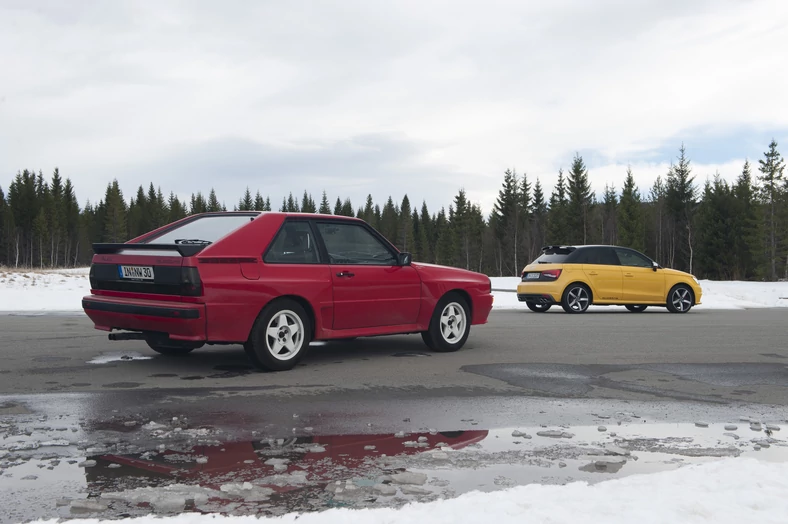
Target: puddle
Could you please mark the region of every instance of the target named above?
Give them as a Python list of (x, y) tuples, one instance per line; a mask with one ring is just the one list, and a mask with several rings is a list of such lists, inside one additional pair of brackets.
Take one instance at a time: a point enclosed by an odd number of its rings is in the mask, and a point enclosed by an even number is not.
[(89, 364), (104, 364), (121, 361), (144, 360), (152, 359), (154, 357), (143, 355), (137, 352), (114, 352), (112, 353), (105, 353), (87, 362)]
[[(99, 442), (92, 442), (82, 435), (63, 435), (61, 442), (42, 442), (42, 435), (54, 430), (50, 425), (35, 431), (35, 418), (17, 427), (0, 443), (0, 494), (0, 517), (20, 520), (47, 517), (71, 518), (94, 514), (109, 517), (178, 513), (184, 511), (241, 515), (278, 515), (294, 511), (314, 511), (335, 507), (399, 507), (408, 503), (453, 497), (473, 490), (492, 491), (529, 483), (562, 484), (578, 480), (593, 482), (634, 474), (657, 472), (726, 457), (753, 457), (767, 461), (788, 461), (788, 429), (741, 420), (724, 423), (648, 423), (628, 413), (595, 416), (594, 425), (528, 426), (491, 429), (340, 435), (312, 435), (312, 428), (304, 428), (295, 435), (260, 435), (255, 440), (223, 441), (221, 429), (191, 427), (188, 419), (176, 417), (160, 421), (118, 419)], [(129, 433), (155, 439), (143, 448), (132, 446)], [(124, 440), (105, 435), (120, 435)]]

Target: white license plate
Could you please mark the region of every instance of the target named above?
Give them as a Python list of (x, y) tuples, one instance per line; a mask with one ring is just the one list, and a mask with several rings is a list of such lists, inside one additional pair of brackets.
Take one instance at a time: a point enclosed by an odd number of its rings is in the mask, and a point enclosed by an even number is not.
[(119, 274), (122, 279), (147, 280), (154, 280), (154, 272), (152, 267), (140, 266), (119, 266)]
[(529, 280), (536, 280), (540, 278), (541, 274), (542, 273), (529, 273), (526, 275), (526, 279)]

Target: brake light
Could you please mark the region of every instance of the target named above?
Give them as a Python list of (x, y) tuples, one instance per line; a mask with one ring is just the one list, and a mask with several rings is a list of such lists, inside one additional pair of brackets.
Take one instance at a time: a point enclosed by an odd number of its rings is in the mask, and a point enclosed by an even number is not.
[(203, 288), (198, 268), (194, 267), (181, 267), (181, 296), (201, 296), (203, 293)]
[(541, 272), (542, 276), (547, 278), (556, 279), (560, 277), (562, 270), (560, 269), (555, 269), (553, 270), (546, 270)]

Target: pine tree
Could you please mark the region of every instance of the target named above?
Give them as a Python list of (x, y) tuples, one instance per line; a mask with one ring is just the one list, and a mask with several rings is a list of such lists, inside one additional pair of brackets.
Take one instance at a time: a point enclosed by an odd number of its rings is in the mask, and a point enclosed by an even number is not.
[(325, 190), (324, 190), (322, 194), (321, 202), (319, 210), (320, 215), (321, 214), (327, 214), (325, 215), (331, 214), (331, 210), (329, 202)]
[(404, 252), (411, 252), (411, 254), (415, 253), (415, 245), (413, 224), (409, 199), (406, 193), (403, 198), (402, 203), (400, 207), (400, 211), (398, 223), (398, 233), (397, 247)]
[(167, 222), (170, 223), (183, 219), (187, 216), (187, 211), (184, 206), (180, 201), (178, 197), (171, 191), (168, 201), (168, 207), (169, 213)]
[(0, 267), (8, 265), (8, 253), (6, 249), (6, 237), (7, 239), (6, 222), (7, 206), (5, 198), (5, 193), (0, 185)]
[[(112, 243), (116, 243), (125, 242), (127, 233), (126, 226), (126, 204), (116, 178), (112, 183), (107, 186), (104, 202), (105, 209), (104, 212), (104, 241)], [(155, 190), (154, 192), (154, 201), (155, 199)]]
[(668, 255), (671, 267), (675, 267), (692, 272), (694, 247), (692, 234), (693, 230), (693, 217), (696, 205), (696, 194), (697, 190), (694, 184), (694, 178), (691, 174), (690, 161), (687, 157), (684, 145), (682, 144), (677, 164), (671, 167), (668, 174), (665, 198), (665, 204), (668, 221)]
[(780, 205), (785, 188), (783, 187), (784, 161), (777, 149), (777, 143), (773, 138), (769, 145), (769, 150), (764, 153), (764, 159), (759, 160), (761, 176), (758, 177), (762, 184), (761, 191), (761, 199), (764, 204), (766, 213), (764, 224), (764, 228), (766, 235), (769, 266), (769, 278), (773, 281), (777, 279), (778, 248), (779, 240), (779, 217)]
[(308, 213), (316, 213), (317, 209), (316, 208), (315, 203), (311, 196), (305, 190), (303, 195), (301, 207), (301, 212)]
[(520, 208), (519, 183), (515, 172), (507, 169), (504, 174), (504, 180), (493, 208), (490, 221), (497, 240), (496, 258), (499, 276), (515, 274), (520, 270), (517, 255), (519, 243), (520, 227), (520, 221), (519, 212)]
[[(435, 228), (437, 236), (437, 244), (435, 252), (435, 261), (437, 264), (448, 265), (452, 262), (453, 255), (456, 251), (456, 246), (453, 231), (447, 218), (445, 210), (442, 208), (438, 214), (435, 223)], [(453, 210), (450, 205), (450, 214), (453, 214)]]
[(218, 212), (222, 211), (223, 207), (219, 202), (214, 188), (211, 188), (208, 199), (206, 209), (207, 212)]
[(340, 215), (348, 217), (353, 217), (354, 215), (353, 207), (350, 199), (346, 198), (342, 205), (341, 211)]
[(428, 262), (434, 262), (434, 248), (436, 241), (434, 234), (432, 217), (429, 213), (426, 201), (423, 200), (419, 221), (420, 232), (419, 230), (418, 243), (419, 247), (418, 252), (421, 261)]
[(363, 220), (370, 224), (374, 223), (375, 217), (374, 202), (371, 194), (368, 194), (366, 198), (365, 204), (363, 212)]
[(247, 185), (243, 197), (240, 199), (237, 207), (238, 211), (250, 211), (254, 210), (254, 201), (249, 188)]
[(205, 199), (201, 192), (198, 191), (196, 195), (192, 193), (191, 198), (189, 212), (190, 215), (204, 213), (208, 211), (208, 204)]
[(269, 196), (266, 196), (264, 207), (264, 211), (268, 211), (268, 212), (272, 211), (271, 201)]
[(645, 239), (643, 210), (640, 193), (635, 183), (634, 177), (631, 168), (627, 167), (627, 173), (619, 203), (617, 213), (617, 226), (618, 236), (617, 243), (624, 247), (628, 247), (642, 252), (646, 249), (644, 243)]
[(562, 170), (559, 170), (559, 174), (557, 183), (551, 195), (548, 213), (547, 228), (547, 244), (552, 245), (562, 245), (570, 243), (569, 239), (567, 214), (568, 212), (568, 204), (565, 181)]
[(340, 198), (341, 197), (337, 197), (334, 208), (334, 215), (338, 215), (341, 216), (342, 214), (342, 202)]
[(256, 193), (254, 201), (253, 208), (256, 211), (264, 211), (265, 206), (265, 202), (262, 197), (258, 189)]
[(617, 225), (617, 213), (619, 204), (615, 187), (607, 184), (606, 183), (601, 206), (602, 243), (609, 245), (615, 245), (617, 241), (618, 226)]
[(588, 244), (590, 229), (590, 212), (594, 200), (589, 181), (588, 171), (581, 156), (577, 153), (573, 160), (571, 168), (567, 177), (567, 193), (568, 201), (566, 218), (568, 242), (574, 244)]
[(704, 187), (703, 196), (699, 205), (696, 217), (698, 234), (697, 243), (697, 268), (701, 276), (712, 279), (731, 279), (735, 269), (735, 258), (730, 256), (735, 250), (734, 212), (736, 205), (733, 199), (733, 194), (728, 184), (716, 174), (713, 182), (707, 181)]
[(529, 262), (534, 259), (546, 242), (548, 214), (548, 208), (540, 181), (537, 177), (533, 192), (533, 198), (531, 208), (531, 234), (532, 242), (528, 260)]

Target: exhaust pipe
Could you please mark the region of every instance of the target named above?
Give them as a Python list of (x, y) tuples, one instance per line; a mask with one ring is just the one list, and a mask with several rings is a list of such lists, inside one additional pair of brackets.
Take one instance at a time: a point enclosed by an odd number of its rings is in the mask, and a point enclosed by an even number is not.
[(144, 340), (144, 334), (140, 332), (122, 332), (120, 333), (110, 333), (108, 336), (109, 340), (115, 341), (130, 340)]

